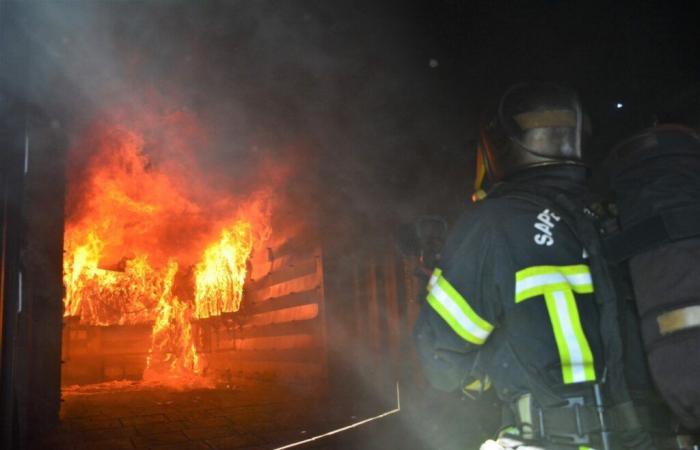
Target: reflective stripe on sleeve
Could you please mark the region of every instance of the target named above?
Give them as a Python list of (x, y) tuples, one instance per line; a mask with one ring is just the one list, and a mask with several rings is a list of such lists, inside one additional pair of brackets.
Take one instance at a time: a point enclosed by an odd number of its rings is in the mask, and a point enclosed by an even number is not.
[(427, 299), (432, 308), (440, 315), (457, 334), (467, 341), (474, 344), (479, 345), (483, 344), (493, 330), (493, 325), (482, 318), (475, 312), (465, 299), (442, 275), (438, 268), (434, 273), (435, 281), (430, 288)]

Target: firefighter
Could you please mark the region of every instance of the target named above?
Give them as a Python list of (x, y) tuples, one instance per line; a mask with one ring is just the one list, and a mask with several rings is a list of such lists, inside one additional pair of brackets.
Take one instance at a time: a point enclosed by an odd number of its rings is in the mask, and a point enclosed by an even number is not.
[(586, 216), (586, 170), (582, 153), (586, 124), (576, 93), (556, 84), (519, 84), (506, 91), (489, 121), (481, 127), (477, 159), (477, 186), (486, 178), (491, 186), (487, 195), (477, 190), (475, 205), (463, 214), (446, 240), (440, 263), (429, 280), (427, 299), (413, 331), (427, 378), (435, 388), (448, 391), (492, 385), (505, 407), (507, 420), (499, 440), (487, 442), (482, 448), (611, 449), (627, 448), (652, 449), (648, 436), (641, 431), (627, 395), (621, 364), (621, 348), (613, 289), (601, 274), (604, 264), (593, 264), (589, 255), (600, 252), (593, 221)]

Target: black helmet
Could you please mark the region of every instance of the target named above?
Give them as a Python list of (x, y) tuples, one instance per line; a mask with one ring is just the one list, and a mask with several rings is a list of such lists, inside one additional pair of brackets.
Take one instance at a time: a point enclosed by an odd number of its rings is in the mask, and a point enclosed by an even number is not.
[[(532, 167), (567, 164), (584, 165), (582, 150), (582, 137), (584, 129), (584, 117), (577, 95), (573, 90), (551, 83), (519, 84), (513, 86), (501, 97), (495, 113), (480, 129), (476, 180), (478, 189), (486, 172), (491, 182), (497, 182), (513, 174)], [(479, 174), (479, 167), (483, 168)]]

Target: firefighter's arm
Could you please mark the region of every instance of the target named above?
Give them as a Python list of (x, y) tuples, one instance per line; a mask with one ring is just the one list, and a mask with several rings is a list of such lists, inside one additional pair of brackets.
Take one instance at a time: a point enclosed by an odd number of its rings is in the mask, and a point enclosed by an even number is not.
[(466, 342), (445, 326), (443, 319), (437, 315), (429, 305), (425, 304), (417, 321), (414, 330), (414, 337), (425, 375), (427, 379), (434, 388), (444, 391), (451, 392), (463, 389), (475, 381), (472, 371), (478, 356), (479, 347)]
[(470, 385), (480, 374), (475, 373), (479, 351), (491, 335), (500, 312), (500, 296), (494, 261), (503, 262), (503, 258), (495, 252), (493, 227), (488, 227), (477, 217), (463, 216), (445, 245), (444, 258), (433, 272), (427, 287), (426, 301), (415, 329), (416, 339), (427, 377), (439, 389), (451, 391)]

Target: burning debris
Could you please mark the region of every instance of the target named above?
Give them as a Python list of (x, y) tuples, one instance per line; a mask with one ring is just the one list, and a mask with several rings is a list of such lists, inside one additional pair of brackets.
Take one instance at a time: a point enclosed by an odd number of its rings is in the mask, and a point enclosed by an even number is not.
[[(98, 326), (153, 324), (144, 380), (184, 381), (203, 372), (201, 357), (198, 353), (192, 323), (193, 318), (208, 318), (239, 310), (249, 269), (247, 265), (254, 247), (270, 237), (269, 209), (270, 195), (265, 192), (243, 198), (220, 192), (213, 192), (201, 181), (207, 178), (198, 172), (190, 147), (192, 135), (181, 127), (183, 120), (192, 121), (191, 117), (169, 115), (160, 124), (151, 117), (142, 128), (100, 124), (92, 128), (73, 150), (69, 176), (68, 202), (64, 248), (65, 316), (77, 316), (82, 324)], [(186, 165), (179, 164), (185, 152), (189, 152)], [(171, 151), (178, 161), (167, 158)], [(172, 145), (173, 149), (163, 149), (162, 145)]]

